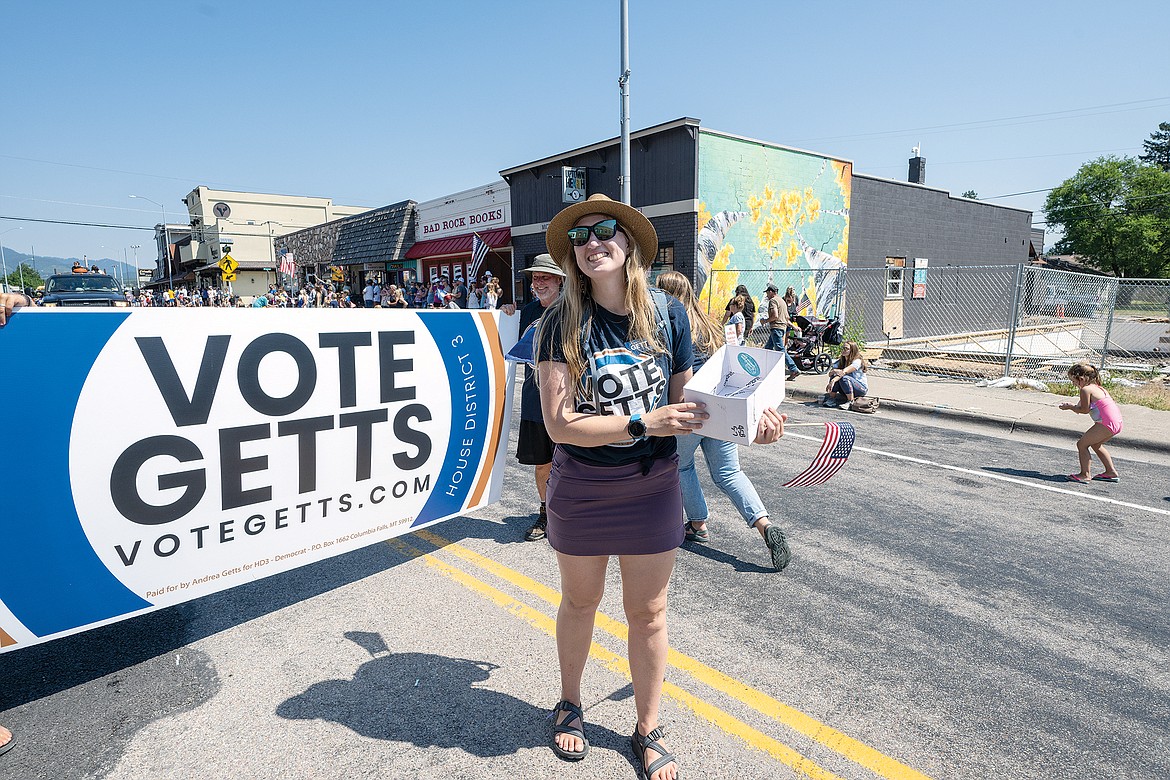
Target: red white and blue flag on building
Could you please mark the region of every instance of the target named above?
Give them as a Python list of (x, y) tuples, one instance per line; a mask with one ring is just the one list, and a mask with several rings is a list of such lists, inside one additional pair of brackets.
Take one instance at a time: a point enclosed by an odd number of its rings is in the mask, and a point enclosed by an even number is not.
[(473, 233), (472, 246), (471, 263), (468, 274), (470, 280), (478, 280), (482, 264), (487, 255), (489, 248), (488, 243), (482, 240), (478, 235)]
[(279, 273), (289, 276), (295, 275), (296, 269), (295, 257), (293, 252), (289, 251), (282, 254), (279, 266)]
[(855, 441), (855, 430), (853, 425), (847, 422), (825, 422), (826, 434), (819, 450), (811, 465), (798, 475), (782, 485), (782, 487), (803, 487), (821, 484), (833, 477), (846, 463)]

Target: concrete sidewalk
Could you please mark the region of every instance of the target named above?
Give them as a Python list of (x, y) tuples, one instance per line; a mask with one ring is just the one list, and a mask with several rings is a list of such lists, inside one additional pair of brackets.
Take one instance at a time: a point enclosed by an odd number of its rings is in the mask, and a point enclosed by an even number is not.
[[(1016, 431), (1076, 438), (1091, 425), (1090, 417), (1059, 409), (1059, 404), (1076, 398), (1028, 390), (976, 386), (970, 382), (924, 377), (900, 378), (881, 371), (868, 374), (869, 395), (880, 398), (882, 410), (990, 425), (1011, 433)], [(1109, 445), (1170, 454), (1170, 411), (1160, 411), (1137, 405), (1122, 405), (1124, 425), (1122, 433)], [(807, 372), (786, 384), (786, 395), (797, 402), (816, 401), (823, 393), (828, 378)]]

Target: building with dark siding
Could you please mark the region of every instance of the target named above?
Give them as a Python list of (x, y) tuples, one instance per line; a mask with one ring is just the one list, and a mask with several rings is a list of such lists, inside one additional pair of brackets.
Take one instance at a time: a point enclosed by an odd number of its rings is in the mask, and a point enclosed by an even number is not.
[[(651, 275), (674, 269), (689, 276), (709, 306), (721, 308), (739, 283), (746, 283), (754, 295), (767, 279), (797, 289), (808, 313), (835, 315), (843, 290), (845, 268), (913, 268), (915, 258), (935, 268), (950, 265), (1001, 265), (1027, 262), (1031, 233), (1031, 212), (953, 196), (924, 184), (894, 181), (855, 173), (851, 161), (704, 128), (697, 119), (682, 118), (630, 134), (631, 201), (654, 225), (661, 240)], [(564, 169), (584, 169), (582, 198), (598, 192), (619, 199), (620, 138), (611, 139), (501, 170), (511, 189), (513, 250), (518, 269), (526, 266), (545, 249), (544, 232), (550, 219), (571, 200), (562, 173)], [(918, 178), (925, 179), (925, 160), (919, 157)], [(903, 293), (909, 298), (914, 286), (908, 280)]]

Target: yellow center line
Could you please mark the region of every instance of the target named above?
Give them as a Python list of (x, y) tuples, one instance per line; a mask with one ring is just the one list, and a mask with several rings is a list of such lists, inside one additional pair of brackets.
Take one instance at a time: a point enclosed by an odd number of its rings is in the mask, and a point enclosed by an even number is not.
[[(728, 733), (738, 737), (813, 780), (844, 780), (840, 776), (828, 771), (783, 743), (758, 731), (729, 714), (666, 681), (663, 690), (664, 694), (686, 706), (697, 714)], [(429, 566), (550, 636), (555, 637), (556, 627), (554, 619), (465, 572), (404, 542), (400, 537), (386, 542), (404, 555), (413, 558), (420, 558)], [(631, 676), (627, 660), (597, 643), (592, 641), (589, 656), (605, 667), (629, 680)], [(477, 556), (475, 552), (462, 548), (470, 556)], [(528, 579), (516, 572), (511, 572), (519, 578)], [(430, 532), (421, 531), (416, 533), (431, 536)]]
[[(667, 664), (687, 673), (697, 680), (718, 691), (812, 739), (887, 780), (931, 780), (928, 776), (864, 743), (859, 741), (772, 697), (691, 657), (669, 648)], [(463, 546), (427, 530), (419, 530), (418, 536), (454, 555), (557, 607), (561, 601), (558, 591)], [(626, 625), (598, 611), (596, 627), (625, 642), (629, 638)], [(684, 701), (686, 705), (702, 716), (706, 716)], [(767, 751), (752, 740), (746, 741)]]

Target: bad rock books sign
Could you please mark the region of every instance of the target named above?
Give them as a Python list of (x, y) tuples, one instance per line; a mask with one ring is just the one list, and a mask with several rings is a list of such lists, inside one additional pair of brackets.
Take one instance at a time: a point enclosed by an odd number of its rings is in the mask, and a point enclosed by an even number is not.
[(0, 651), (17, 649), (206, 595), (350, 551), (479, 508), (499, 498), (510, 413), (511, 377), (502, 355), (516, 340), (516, 319), (496, 312), (281, 310), (145, 309), (119, 312), (19, 311), (0, 333), (0, 348), (9, 371), (0, 380), (0, 406), (23, 430), (0, 453), (0, 470), (8, 496), (0, 520)]

